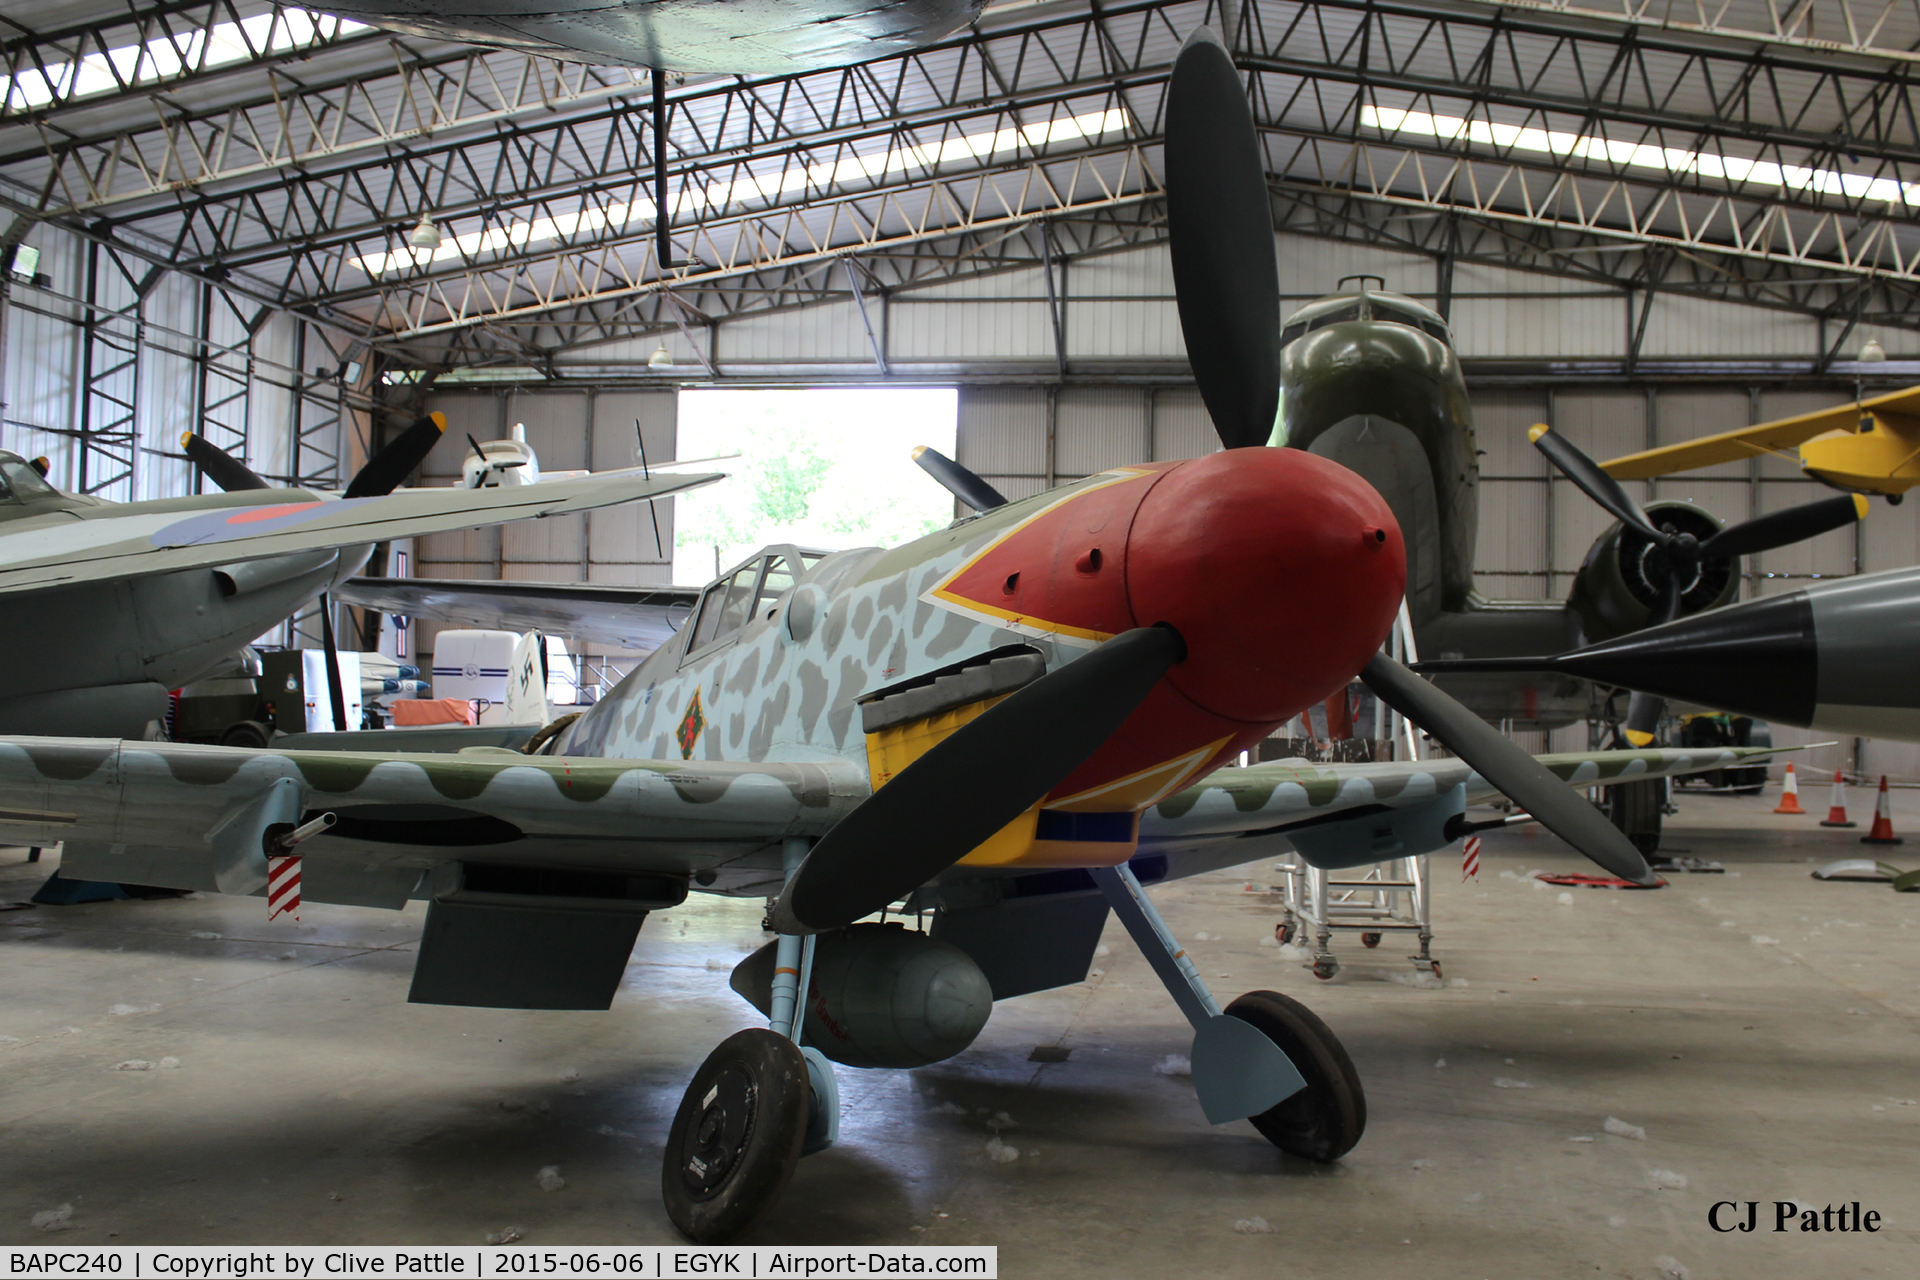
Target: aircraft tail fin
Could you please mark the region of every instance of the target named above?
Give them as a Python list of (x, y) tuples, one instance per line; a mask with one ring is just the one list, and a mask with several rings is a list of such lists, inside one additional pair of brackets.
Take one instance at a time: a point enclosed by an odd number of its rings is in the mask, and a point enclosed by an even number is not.
[(506, 706), (506, 723), (516, 725), (545, 725), (551, 717), (547, 699), (547, 675), (546, 642), (543, 633), (535, 629), (524, 634), (515, 648), (510, 662)]

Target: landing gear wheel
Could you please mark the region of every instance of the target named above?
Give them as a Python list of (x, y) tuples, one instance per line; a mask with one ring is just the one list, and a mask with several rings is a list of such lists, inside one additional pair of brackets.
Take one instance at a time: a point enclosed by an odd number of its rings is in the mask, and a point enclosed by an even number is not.
[(1316, 978), (1327, 980), (1335, 976), (1339, 969), (1338, 962), (1329, 957), (1316, 959), (1312, 964), (1311, 971)]
[(265, 749), (269, 743), (269, 735), (266, 727), (257, 722), (241, 721), (227, 728), (221, 736), (219, 745), (252, 749)]
[(1378, 947), (1382, 940), (1383, 934), (1376, 932), (1364, 932), (1359, 936), (1363, 946), (1370, 949)]
[(737, 1032), (714, 1050), (695, 1075), (676, 1114), (667, 1142), (662, 1177), (663, 1198), (671, 1221), (696, 1243), (715, 1244), (730, 1241), (756, 1224), (783, 1190), (800, 1158), (811, 1111), (811, 1091), (805, 1058), (791, 1040), (763, 1028)]
[(1294, 934), (1294, 926), (1291, 920), (1278, 922), (1275, 927), (1275, 938), (1280, 945), (1284, 946), (1289, 944)]
[(1274, 991), (1252, 991), (1233, 1001), (1223, 1012), (1251, 1023), (1286, 1053), (1307, 1081), (1306, 1088), (1249, 1120), (1262, 1135), (1284, 1151), (1323, 1163), (1338, 1159), (1358, 1144), (1366, 1124), (1366, 1106), (1360, 1080), (1347, 1052), (1327, 1025), (1302, 1004)]

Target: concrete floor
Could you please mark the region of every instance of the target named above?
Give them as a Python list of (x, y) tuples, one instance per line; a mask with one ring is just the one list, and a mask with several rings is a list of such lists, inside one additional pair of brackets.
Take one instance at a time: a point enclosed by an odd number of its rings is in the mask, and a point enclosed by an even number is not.
[[(1088, 984), (1004, 1003), (973, 1049), (915, 1072), (840, 1070), (845, 1110), (841, 1146), (806, 1161), (756, 1243), (996, 1243), (1004, 1276), (1637, 1277), (1910, 1276), (1920, 1271), (1920, 1039), (1920, 900), (1877, 885), (1813, 882), (1808, 864), (1861, 853), (1857, 835), (1770, 815), (1764, 799), (1682, 795), (1667, 847), (1723, 860), (1726, 875), (1683, 875), (1661, 892), (1560, 891), (1502, 873), (1586, 868), (1551, 837), (1526, 828), (1488, 838), (1479, 883), (1462, 884), (1449, 854), (1437, 861), (1435, 919), (1447, 985), (1423, 990), (1392, 941), (1371, 953), (1341, 936), (1342, 973), (1322, 983), (1274, 946), (1275, 899), (1245, 887), (1267, 864), (1181, 883), (1154, 894), (1221, 997), (1267, 986), (1308, 1001), (1341, 1035), (1366, 1081), (1371, 1124), (1359, 1148), (1331, 1169), (1283, 1157), (1243, 1124), (1207, 1127), (1183, 1077), (1154, 1070), (1188, 1048), (1185, 1025), (1117, 927)], [(687, 1077), (718, 1039), (754, 1020), (724, 984), (734, 961), (760, 943), (757, 904), (700, 901), (649, 921), (611, 1014), (546, 1014), (407, 1006), (404, 993), (423, 914), (309, 906), (300, 926), (268, 926), (260, 901), (198, 898), (0, 912), (0, 1240), (10, 1243), (471, 1243), (515, 1225), (529, 1244), (675, 1241), (658, 1196), (660, 1144)], [(1715, 1200), (1787, 1200), (1879, 1210), (1878, 1235), (1716, 1234), (1706, 1224)], [(44, 870), (0, 852), (0, 900), (25, 898)], [(34, 1213), (71, 1203), (71, 1231), (51, 1238), (29, 1225)], [(996, 1163), (985, 1152), (1000, 1113), (1020, 1158)], [(1920, 836), (1920, 793), (1899, 793), (1898, 825)], [(1065, 1064), (1029, 1062), (1041, 1045), (1072, 1048)], [(1608, 1116), (1645, 1128), (1645, 1140), (1605, 1132)], [(169, 1058), (179, 1066), (124, 1072), (115, 1063)], [(559, 1166), (563, 1190), (535, 1186), (545, 1165)], [(1889, 859), (1920, 866), (1920, 840)]]

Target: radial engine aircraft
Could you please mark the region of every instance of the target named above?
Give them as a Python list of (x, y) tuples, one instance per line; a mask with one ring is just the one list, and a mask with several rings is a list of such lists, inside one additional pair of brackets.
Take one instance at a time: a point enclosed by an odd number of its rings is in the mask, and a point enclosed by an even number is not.
[[(1305, 449), (1357, 470), (1388, 500), (1409, 540), (1408, 608), (1419, 655), (1432, 658), (1507, 658), (1559, 652), (1728, 604), (1738, 591), (1738, 557), (1790, 544), (1851, 523), (1865, 515), (1866, 502), (1842, 495), (1728, 526), (1693, 503), (1664, 501), (1640, 509), (1563, 435), (1536, 428), (1533, 442), (1560, 470), (1617, 518), (1589, 548), (1565, 601), (1488, 601), (1473, 590), (1473, 560), (1478, 524), (1478, 453), (1465, 381), (1446, 320), (1412, 298), (1367, 287), (1362, 276), (1358, 285), (1303, 305), (1278, 330), (1281, 407), (1270, 438), (1255, 428), (1237, 444), (1263, 442)], [(1440, 683), (1490, 721), (1550, 729), (1588, 717), (1594, 700), (1586, 682), (1559, 668), (1548, 678), (1491, 673), (1495, 667), (1449, 666)], [(1662, 704), (1644, 697), (1628, 706), (1625, 735), (1638, 746), (1651, 742)], [(1251, 304), (1247, 313), (1213, 318), (1215, 328), (1242, 330), (1258, 321)]]
[(14, 624), (0, 630), (0, 663), (8, 684), (0, 702), (0, 732), (62, 732), (138, 738), (165, 715), (167, 691), (199, 677), (362, 566), (375, 541), (577, 511), (664, 496), (719, 479), (715, 474), (590, 479), (511, 489), (420, 489), (391, 492), (439, 437), (446, 420), (437, 414), (418, 420), (364, 466), (341, 495), (276, 487), (199, 437), (187, 437), (187, 451), (227, 492), (123, 504), (58, 491), (18, 456), (0, 450), (0, 595)]
[[(694, 891), (768, 900), (773, 941), (734, 970), (732, 985), (770, 1020), (726, 1039), (694, 1075), (668, 1135), (661, 1187), (671, 1221), (696, 1241), (725, 1241), (752, 1227), (787, 1184), (801, 1156), (834, 1141), (839, 1104), (832, 1065), (913, 1067), (964, 1051), (997, 1000), (1084, 979), (1109, 909), (1117, 914), (1192, 1025), (1194, 1089), (1210, 1121), (1244, 1118), (1284, 1150), (1331, 1161), (1358, 1142), (1366, 1119), (1362, 1085), (1333, 1031), (1295, 1000), (1256, 990), (1220, 1008), (1141, 886), (1287, 850), (1329, 869), (1437, 849), (1472, 829), (1464, 806), (1503, 793), (1614, 876), (1656, 885), (1640, 855), (1574, 787), (1728, 765), (1737, 750), (1610, 752), (1536, 759), (1380, 650), (1405, 592), (1405, 542), (1388, 504), (1351, 470), (1305, 451), (1253, 446), (1186, 461), (1127, 466), (992, 509), (893, 550), (771, 547), (706, 588), (688, 625), (585, 714), (552, 723), (520, 752), (479, 749), (455, 755), (225, 748), (63, 739), (0, 739), (0, 831), (15, 840), (66, 840), (71, 874), (260, 896), (280, 858), (299, 858), (306, 898), (397, 909), (413, 895), (430, 901), (409, 998), (423, 1003), (555, 1009), (606, 1009), (647, 913), (677, 907)], [(1459, 758), (1319, 767), (1296, 761), (1213, 772), (1356, 675)], [(1258, 144), (1225, 48), (1202, 30), (1184, 46), (1171, 82), (1169, 140), (1243, 161)], [(1236, 233), (1273, 253), (1258, 170), (1181, 162), (1170, 166), (1175, 246)], [(1258, 368), (1196, 359), (1204, 396), (1223, 441), (1236, 441), (1279, 392)], [(1247, 264), (1229, 254), (1175, 254), (1181, 304), (1239, 289)], [(925, 932), (865, 920), (893, 903), (933, 919)]]

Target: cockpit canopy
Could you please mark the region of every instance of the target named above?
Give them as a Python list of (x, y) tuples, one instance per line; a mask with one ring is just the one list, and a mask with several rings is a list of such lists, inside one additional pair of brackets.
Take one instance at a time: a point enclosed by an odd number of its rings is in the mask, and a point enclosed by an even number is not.
[(711, 584), (699, 599), (690, 629), (685, 655), (690, 658), (733, 638), (750, 620), (768, 616), (779, 601), (830, 552), (782, 544), (767, 547)]
[(1312, 331), (1332, 324), (1361, 320), (1396, 323), (1420, 330), (1451, 348), (1452, 343), (1449, 328), (1436, 312), (1406, 296), (1362, 288), (1350, 292), (1328, 296), (1307, 304), (1294, 313), (1280, 334), (1282, 347)]
[(0, 449), (0, 503), (14, 509), (20, 505), (60, 497), (58, 491), (48, 484), (31, 464), (16, 454)]

